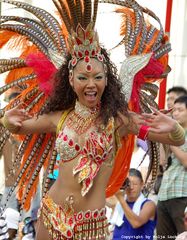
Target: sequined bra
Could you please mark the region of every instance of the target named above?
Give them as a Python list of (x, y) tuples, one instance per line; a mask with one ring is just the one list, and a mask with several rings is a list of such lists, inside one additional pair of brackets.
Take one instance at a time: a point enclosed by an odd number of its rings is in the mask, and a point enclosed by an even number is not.
[[(81, 193), (83, 197), (89, 190), (93, 184), (93, 180), (97, 174), (101, 166), (105, 162), (110, 161), (113, 156), (112, 151), (113, 147), (114, 133), (114, 120), (112, 117), (109, 121), (108, 126), (98, 129), (94, 125), (97, 115), (90, 117), (86, 113), (83, 117), (84, 121), (83, 127), (81, 122), (82, 118), (81, 117), (80, 123), (82, 127), (79, 132), (79, 124), (77, 124), (77, 120), (74, 113), (69, 113), (66, 121), (66, 125), (62, 131), (61, 129), (57, 135), (56, 146), (57, 151), (60, 155), (61, 161), (66, 162), (78, 158), (78, 163), (73, 169), (73, 174), (76, 175), (78, 174), (78, 182), (82, 184), (82, 188)], [(78, 139), (80, 139), (80, 134), (84, 134), (82, 143), (78, 143)], [(80, 111), (80, 107), (83, 106), (78, 103), (78, 107), (76, 103), (75, 113), (77, 107)], [(87, 120), (90, 124), (85, 124)]]

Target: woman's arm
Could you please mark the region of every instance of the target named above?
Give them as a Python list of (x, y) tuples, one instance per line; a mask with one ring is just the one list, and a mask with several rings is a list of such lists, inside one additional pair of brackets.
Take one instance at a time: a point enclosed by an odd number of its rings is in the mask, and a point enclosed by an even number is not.
[(122, 114), (118, 112), (118, 115), (120, 119), (121, 124), (118, 130), (121, 138), (128, 134), (133, 134), (138, 135), (139, 133), (140, 127), (143, 125), (149, 126), (149, 128), (146, 139), (147, 138), (149, 140), (177, 146), (184, 144), (185, 140), (185, 136), (184, 131), (181, 126), (180, 132), (181, 130), (181, 138), (175, 139), (171, 137), (172, 134), (175, 135), (175, 132), (178, 131), (179, 126), (175, 120), (162, 113), (156, 110), (154, 114), (144, 114), (140, 115), (135, 113), (130, 113), (131, 118), (130, 120), (125, 116)]
[(23, 109), (19, 109), (19, 107), (16, 107), (6, 112), (3, 118), (0, 119), (0, 123), (6, 127), (10, 132), (18, 134), (24, 134), (41, 133), (52, 132), (56, 132), (56, 128), (61, 115), (61, 112), (55, 112), (38, 116), (39, 117), (33, 117), (27, 114), (27, 112)]

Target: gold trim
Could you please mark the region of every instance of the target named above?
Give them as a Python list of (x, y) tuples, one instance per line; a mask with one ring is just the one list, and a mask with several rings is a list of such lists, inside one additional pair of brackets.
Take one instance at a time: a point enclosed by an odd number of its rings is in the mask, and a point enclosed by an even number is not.
[(18, 126), (16, 126), (10, 123), (6, 115), (5, 114), (1, 120), (2, 124), (2, 125), (12, 133), (17, 133), (19, 131), (20, 127)]
[(177, 122), (176, 121), (176, 125), (175, 130), (174, 130), (170, 133), (169, 134), (169, 139), (175, 142), (182, 141), (184, 139), (185, 135), (185, 131), (183, 127)]

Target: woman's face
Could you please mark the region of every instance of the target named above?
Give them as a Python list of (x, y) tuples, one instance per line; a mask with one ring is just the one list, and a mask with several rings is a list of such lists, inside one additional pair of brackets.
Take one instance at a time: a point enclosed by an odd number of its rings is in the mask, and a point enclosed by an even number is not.
[(106, 80), (103, 63), (94, 58), (91, 58), (92, 71), (87, 73), (86, 69), (86, 65), (87, 65), (84, 60), (80, 60), (74, 68), (72, 78), (70, 75), (70, 84), (77, 95), (78, 97), (79, 102), (86, 106), (90, 108), (95, 107), (100, 101), (106, 85)]

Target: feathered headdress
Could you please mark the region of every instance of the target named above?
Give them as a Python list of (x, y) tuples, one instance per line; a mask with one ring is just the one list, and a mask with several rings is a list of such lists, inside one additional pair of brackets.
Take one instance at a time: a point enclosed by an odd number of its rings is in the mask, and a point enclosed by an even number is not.
[[(5, 109), (1, 109), (1, 116), (3, 116), (5, 110), (12, 108), (22, 103), (30, 114), (42, 114), (46, 106), (53, 87), (53, 76), (64, 61), (64, 56), (69, 52), (72, 56), (70, 63), (70, 68), (74, 66), (79, 59), (83, 59), (87, 64), (87, 70), (90, 71), (90, 57), (96, 57), (99, 61), (103, 61), (103, 57), (100, 53), (100, 47), (98, 37), (94, 29), (99, 3), (114, 4), (121, 8), (116, 12), (122, 14), (123, 20), (121, 33), (124, 37), (120, 43), (125, 45), (126, 59), (122, 65), (121, 74), (121, 79), (125, 87), (128, 86), (129, 100), (129, 105), (132, 110), (143, 111), (149, 112), (149, 105), (157, 106), (154, 100), (156, 98), (158, 87), (153, 83), (165, 70), (167, 63), (167, 53), (170, 49), (170, 45), (168, 44), (161, 25), (159, 30), (146, 22), (144, 18), (144, 13), (148, 14), (160, 23), (159, 19), (152, 12), (145, 9), (140, 6), (133, 0), (120, 1), (118, 0), (52, 0), (57, 10), (57, 18), (45, 10), (23, 2), (8, 0), (2, 0), (3, 3), (11, 4), (28, 12), (34, 15), (34, 18), (29, 18), (18, 16), (1, 16), (0, 31), (0, 48), (4, 47), (7, 43), (15, 49), (21, 46), (23, 50), (19, 57), (10, 59), (0, 59), (0, 73), (9, 72), (6, 78), (6, 84), (0, 88), (0, 94), (5, 92), (14, 87), (18, 87), (21, 93), (19, 97), (9, 103)], [(17, 154), (14, 165), (21, 162), (21, 169), (17, 180), (9, 195), (18, 187), (18, 196), (25, 209), (29, 209), (31, 199), (36, 190), (40, 170), (44, 165), (46, 170), (43, 193), (45, 194), (48, 189), (48, 181), (47, 177), (54, 167), (57, 154), (54, 147), (55, 137), (53, 134), (31, 134), (23, 136), (22, 143)], [(128, 172), (129, 166), (134, 144), (134, 137), (130, 136), (122, 142), (123, 147), (118, 151), (112, 175), (108, 184), (106, 191), (107, 196), (114, 194), (122, 184)], [(2, 149), (6, 141), (10, 137), (10, 132), (1, 126), (0, 130), (1, 134), (0, 148)], [(156, 170), (155, 159), (157, 152), (153, 143), (150, 143), (153, 150), (152, 155), (154, 160), (150, 169)]]

